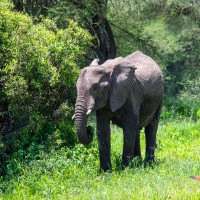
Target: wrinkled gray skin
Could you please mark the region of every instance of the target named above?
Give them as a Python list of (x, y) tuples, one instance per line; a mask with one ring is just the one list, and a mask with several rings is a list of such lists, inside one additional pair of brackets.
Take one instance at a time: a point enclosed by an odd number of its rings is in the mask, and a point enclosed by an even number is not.
[(89, 67), (85, 67), (82, 71), (77, 82), (77, 99), (75, 109), (75, 120), (77, 135), (81, 143), (86, 145), (90, 143), (92, 139), (87, 132), (87, 114), (88, 110), (96, 111), (97, 129), (97, 134), (99, 143), (100, 163), (100, 168), (106, 171), (111, 169), (110, 150), (110, 121), (117, 125), (123, 129), (124, 137), (122, 163), (125, 167), (134, 156), (141, 156), (140, 145), (140, 129), (144, 127), (145, 129), (146, 145), (146, 159), (154, 162), (154, 153), (156, 146), (156, 135), (163, 96), (163, 79), (161, 70), (154, 60), (139, 51), (137, 51), (132, 54), (124, 58), (121, 57), (107, 61), (100, 66), (97, 59), (94, 60)]

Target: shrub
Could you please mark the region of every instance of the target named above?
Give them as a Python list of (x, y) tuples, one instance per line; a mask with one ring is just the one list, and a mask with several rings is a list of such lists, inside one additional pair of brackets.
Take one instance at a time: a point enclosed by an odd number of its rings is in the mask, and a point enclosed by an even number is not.
[(26, 14), (12, 11), (12, 5), (5, 0), (0, 2), (0, 97), (0, 121), (2, 122), (0, 126), (0, 151), (1, 161), (5, 161), (11, 153), (23, 150), (23, 155), (31, 151), (33, 152), (40, 149), (39, 144), (52, 144), (57, 145), (64, 144), (71, 145), (75, 142), (74, 129), (71, 120), (73, 110), (72, 105), (75, 99), (75, 83), (79, 70), (78, 66), (84, 63), (83, 55), (87, 52), (87, 47), (90, 43), (91, 37), (88, 32), (78, 26), (76, 22), (70, 21), (67, 29), (58, 29), (53, 21), (48, 19), (42, 19), (40, 23), (34, 24), (31, 18)]

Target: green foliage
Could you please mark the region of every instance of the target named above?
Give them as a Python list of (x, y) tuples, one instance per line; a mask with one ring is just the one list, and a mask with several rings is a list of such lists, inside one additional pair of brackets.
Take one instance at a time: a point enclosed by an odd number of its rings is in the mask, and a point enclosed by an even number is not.
[[(177, 99), (167, 96), (169, 97), (166, 97), (164, 103), (163, 110), (161, 114), (161, 119), (163, 120), (179, 118), (181, 119), (188, 118), (188, 117), (196, 121), (196, 120), (200, 118), (200, 106), (199, 99), (197, 100), (193, 100), (191, 96), (189, 94), (185, 93), (184, 93)], [(196, 99), (196, 96), (195, 97)]]
[(78, 1), (72, 0), (68, 1), (62, 0), (55, 0), (57, 1), (49, 0), (43, 1), (39, 3), (32, 1), (17, 0), (13, 0), (15, 7), (18, 11), (22, 11), (27, 13), (32, 16), (39, 17), (42, 15), (47, 16), (52, 19), (53, 18), (57, 25), (61, 28), (65, 28), (67, 27), (69, 23), (69, 19), (73, 20), (79, 23), (81, 26), (86, 27), (90, 26), (92, 22), (92, 17), (96, 14), (102, 12), (103, 9), (98, 6), (98, 2), (91, 0), (84, 0)]
[[(73, 1), (58, 0), (56, 4), (48, 9), (48, 16), (51, 18), (55, 19), (59, 27), (66, 27), (66, 26), (68, 23), (68, 18), (74, 20), (84, 27), (89, 27), (92, 23), (92, 18), (98, 11), (99, 13), (98, 6), (95, 4), (98, 3), (92, 0), (82, 0), (77, 2), (72, 0)], [(66, 14), (69, 17), (67, 18), (66, 19)]]
[(51, 19), (43, 18), (39, 24), (34, 24), (32, 20), (28, 15), (12, 11), (12, 5), (5, 0), (0, 2), (0, 90), (1, 94), (0, 99), (1, 105), (0, 118), (3, 123), (1, 125), (0, 151), (1, 161), (5, 159), (7, 155), (13, 153), (26, 156), (30, 153), (39, 150), (44, 143), (54, 143), (56, 147), (62, 144), (72, 145), (75, 140), (75, 133), (71, 119), (73, 111), (71, 107), (74, 103), (75, 99), (75, 84), (79, 71), (79, 67), (83, 65), (84, 61), (83, 55), (87, 52), (91, 37), (88, 32), (81, 28), (74, 21), (69, 21), (66, 29), (58, 29), (55, 23)]
[(30, 16), (34, 16), (37, 17), (41, 15), (46, 15), (48, 13), (48, 9), (56, 4), (59, 0), (47, 0), (38, 2), (38, 1), (21, 0), (12, 0), (13, 4), (14, 2), (15, 8), (16, 10), (25, 12), (29, 14)]

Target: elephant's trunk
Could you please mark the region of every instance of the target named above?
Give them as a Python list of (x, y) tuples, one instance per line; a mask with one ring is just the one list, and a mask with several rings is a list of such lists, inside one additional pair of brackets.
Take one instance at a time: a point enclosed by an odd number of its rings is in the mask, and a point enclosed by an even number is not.
[(82, 100), (77, 100), (75, 108), (75, 122), (77, 135), (79, 140), (82, 144), (87, 145), (92, 142), (92, 137), (87, 131), (87, 117), (86, 112), (87, 114), (87, 109), (86, 102), (85, 102)]

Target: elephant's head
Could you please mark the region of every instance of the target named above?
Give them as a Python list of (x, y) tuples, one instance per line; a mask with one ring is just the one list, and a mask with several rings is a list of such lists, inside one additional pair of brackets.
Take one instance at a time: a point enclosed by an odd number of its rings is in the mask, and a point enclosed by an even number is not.
[(74, 119), (75, 117), (76, 130), (79, 141), (84, 144), (88, 144), (92, 141), (92, 137), (87, 133), (87, 117), (91, 112), (104, 107), (107, 105), (110, 105), (111, 111), (114, 112), (122, 106), (125, 102), (128, 96), (128, 91), (129, 86), (132, 82), (131, 80), (134, 76), (135, 67), (128, 62), (128, 61), (123, 58), (117, 58), (115, 59), (106, 61), (106, 62), (100, 66), (97, 59), (94, 60), (89, 67), (85, 67), (82, 71), (78, 79), (77, 84), (77, 98), (75, 108), (75, 112)]

